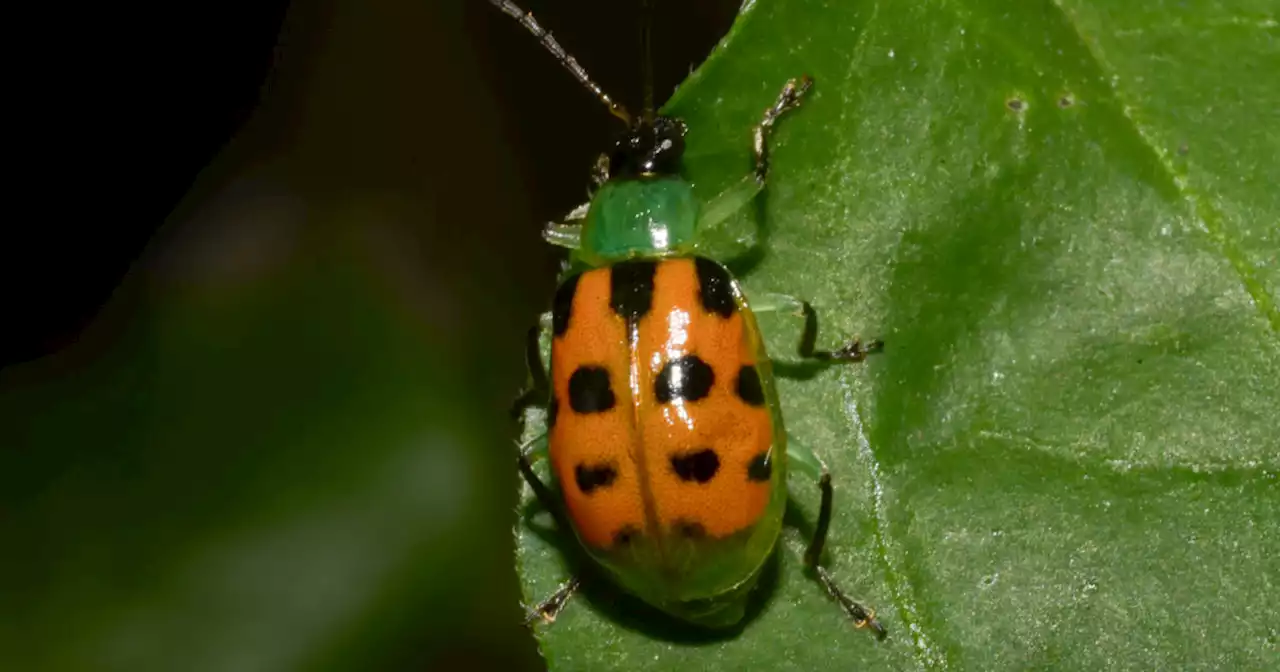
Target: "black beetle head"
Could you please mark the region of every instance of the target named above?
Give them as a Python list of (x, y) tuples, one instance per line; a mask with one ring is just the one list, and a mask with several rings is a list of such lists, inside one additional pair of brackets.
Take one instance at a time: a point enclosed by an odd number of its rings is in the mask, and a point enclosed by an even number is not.
[(609, 156), (609, 178), (614, 179), (630, 179), (678, 174), (684, 149), (684, 137), (688, 129), (683, 121), (675, 118), (658, 116), (650, 122), (640, 120), (618, 140)]

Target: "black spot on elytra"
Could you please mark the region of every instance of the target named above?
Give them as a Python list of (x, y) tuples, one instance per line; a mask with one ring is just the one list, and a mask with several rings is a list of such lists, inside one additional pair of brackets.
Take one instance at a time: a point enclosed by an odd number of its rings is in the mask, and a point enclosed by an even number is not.
[(627, 524), (617, 530), (613, 536), (613, 544), (616, 546), (623, 546), (628, 545), (637, 539), (640, 534), (640, 530), (636, 525)]
[(611, 389), (608, 370), (598, 366), (584, 365), (575, 370), (569, 379), (569, 397), (570, 407), (577, 413), (584, 414), (604, 412), (613, 408), (616, 403), (616, 397)]
[(617, 472), (611, 464), (599, 464), (590, 466), (580, 463), (575, 468), (574, 474), (577, 487), (585, 495), (589, 495), (597, 489), (609, 487), (616, 480)]
[(559, 401), (553, 393), (548, 405), (547, 416), (547, 422), (548, 430), (555, 426), (559, 410), (558, 406)]
[(697, 401), (708, 396), (713, 385), (715, 377), (712, 367), (695, 355), (687, 355), (667, 362), (656, 378), (654, 384), (655, 397), (659, 403), (669, 403), (674, 400)]
[(717, 262), (700, 257), (695, 259), (695, 266), (699, 284), (699, 293), (701, 304), (706, 311), (728, 318), (737, 310), (737, 304), (734, 296), (731, 277), (725, 268)]
[(654, 290), (654, 277), (656, 273), (656, 262), (648, 260), (633, 260), (619, 263), (611, 267), (610, 273), (611, 283), (610, 304), (614, 312), (631, 323), (636, 322), (651, 310)]
[(670, 462), (673, 470), (681, 480), (707, 484), (716, 474), (720, 465), (719, 457), (713, 449), (705, 448), (699, 450), (675, 454), (670, 457)]
[(695, 521), (685, 520), (681, 519), (672, 524), (672, 528), (676, 535), (689, 539), (698, 539), (706, 537), (707, 534), (705, 526)]
[(574, 275), (566, 280), (558, 287), (553, 300), (553, 332), (555, 336), (563, 336), (567, 330), (570, 322), (573, 302), (581, 275)]
[(765, 399), (760, 378), (757, 369), (752, 365), (745, 365), (740, 368), (737, 380), (736, 393), (743, 401), (749, 405), (758, 407), (764, 405)]
[(759, 482), (766, 482), (770, 480), (772, 473), (772, 463), (770, 451), (767, 450), (756, 455), (751, 461), (748, 466), (747, 474), (749, 480)]

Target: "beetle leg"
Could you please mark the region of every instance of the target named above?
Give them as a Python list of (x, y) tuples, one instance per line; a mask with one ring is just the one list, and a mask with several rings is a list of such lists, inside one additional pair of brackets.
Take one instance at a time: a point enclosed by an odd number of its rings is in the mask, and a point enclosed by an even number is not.
[(552, 245), (572, 250), (579, 248), (581, 236), (582, 225), (552, 222), (547, 224), (542, 235), (543, 239)]
[(789, 313), (796, 317), (803, 317), (805, 301), (796, 297), (785, 294), (752, 292), (750, 296), (750, 307), (753, 313)]
[(802, 360), (821, 362), (861, 362), (870, 354), (882, 351), (884, 347), (883, 341), (876, 339), (864, 345), (859, 339), (852, 339), (843, 346), (835, 350), (816, 350), (818, 324), (817, 314), (808, 302), (793, 296), (781, 294), (753, 294), (751, 298), (751, 310), (756, 313), (773, 312), (784, 312), (804, 319), (804, 325), (797, 353)]
[[(777, 120), (787, 112), (798, 107), (803, 96), (812, 85), (812, 80), (807, 76), (787, 82), (774, 104), (765, 111), (760, 122), (752, 131), (752, 147), (755, 164), (754, 172), (726, 189), (704, 205), (697, 226), (705, 234), (722, 224), (753, 200), (764, 188), (767, 179), (769, 166), (768, 141)], [(761, 235), (754, 229), (733, 236), (732, 245), (738, 249), (732, 254), (725, 250), (713, 256), (730, 257), (755, 247)]]
[(551, 329), (551, 315), (548, 311), (540, 316), (539, 325), (529, 328), (526, 337), (526, 350), (525, 355), (529, 378), (529, 385), (521, 391), (512, 404), (510, 411), (511, 419), (518, 419), (525, 409), (536, 404), (545, 403), (550, 395), (550, 387), (541, 345), (541, 336)]
[(580, 244), (582, 226), (581, 222), (586, 216), (590, 206), (590, 201), (578, 206), (565, 216), (563, 222), (550, 222), (544, 228), (542, 235), (545, 241), (553, 245), (570, 249), (577, 249)]
[[(565, 523), (565, 518), (559, 502), (550, 489), (533, 470), (533, 465), (548, 457), (548, 443), (546, 435), (542, 434), (519, 446), (518, 467), (524, 479), (533, 491), (543, 507), (550, 512), (561, 530), (569, 529)], [(553, 622), (582, 583), (576, 575), (561, 584), (553, 594), (529, 610), (525, 623), (527, 627), (540, 619), (547, 623)]]
[(787, 82), (774, 105), (765, 111), (762, 121), (753, 131), (753, 151), (756, 159), (755, 176), (757, 183), (763, 185), (767, 179), (768, 167), (768, 136), (778, 118), (787, 112), (798, 107), (803, 96), (811, 87), (814, 81), (806, 75), (797, 80), (793, 79)]
[(521, 444), (517, 444), (519, 457), (531, 467), (541, 462), (549, 457), (549, 445), (546, 434), (543, 433)]
[[(752, 174), (744, 177), (714, 197), (704, 205), (699, 217), (698, 228), (701, 233), (714, 229), (748, 204), (763, 188), (763, 184), (757, 181)], [(736, 240), (741, 243), (754, 243), (757, 236), (754, 230), (741, 233)]]
[(564, 516), (559, 501), (551, 489), (537, 474), (533, 469), (533, 465), (548, 457), (548, 441), (545, 432), (519, 446), (517, 466), (523, 478), (533, 491), (539, 502), (553, 517), (560, 529), (569, 529), (564, 523)]
[(581, 580), (575, 576), (562, 583), (554, 593), (534, 607), (530, 609), (525, 621), (525, 626), (530, 626), (539, 619), (548, 624), (553, 622), (580, 586)]
[(522, 445), (518, 457), (518, 468), (524, 479), (533, 491), (542, 506), (554, 516), (559, 524), (561, 518), (559, 504), (555, 496), (533, 469), (533, 464), (547, 457), (547, 439), (545, 433)]
[(821, 491), (821, 500), (818, 520), (804, 555), (805, 566), (833, 600), (837, 602), (858, 628), (869, 628), (878, 638), (883, 639), (887, 633), (875, 616), (875, 611), (848, 597), (822, 564), (822, 556), (831, 520), (833, 504), (833, 489), (830, 474), (825, 464), (817, 455), (788, 435), (787, 460), (801, 473), (816, 481)]
[(864, 346), (859, 339), (854, 338), (835, 351), (815, 350), (818, 327), (816, 312), (808, 302), (803, 302), (802, 311), (805, 322), (804, 328), (798, 350), (799, 356), (804, 359), (823, 361), (844, 362), (862, 362), (869, 353), (881, 351), (885, 345), (879, 340), (874, 340)]

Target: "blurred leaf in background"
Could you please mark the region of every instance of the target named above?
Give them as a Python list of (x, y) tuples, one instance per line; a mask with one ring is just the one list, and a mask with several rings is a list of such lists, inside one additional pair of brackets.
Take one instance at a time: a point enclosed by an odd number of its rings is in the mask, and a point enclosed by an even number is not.
[[(511, 530), (518, 494), (508, 405), (524, 378), (523, 337), (554, 291), (555, 255), (537, 237), (541, 223), (580, 202), (593, 159), (609, 139), (613, 121), (513, 22), (482, 0), (314, 0), (291, 3), (280, 27), (283, 3), (187, 3), (133, 13), (119, 7), (51, 19), (59, 46), (24, 91), (41, 118), (15, 125), (40, 144), (26, 165), (36, 188), (13, 190), (35, 201), (18, 232), (37, 233), (34, 245), (6, 234), (0, 388), (0, 669), (30, 671), (190, 671), (537, 669), (541, 660), (522, 620)], [(628, 101), (639, 98), (636, 6), (559, 0), (531, 5), (609, 88)], [(734, 0), (660, 8), (674, 16), (656, 63), (660, 87), (673, 86), (723, 36), (737, 8)], [(35, 42), (54, 38), (33, 28)]]
[[(335, 1), (295, 3), (284, 23), (274, 65), (253, 118), (204, 172), (91, 325), (65, 350), (0, 371), (0, 668), (7, 670), (392, 670), (488, 665), (511, 670), (538, 665), (533, 643), (521, 626), (510, 527), (517, 494), (507, 405), (523, 379), (522, 336), (553, 287), (509, 134), (510, 120), (488, 88), (476, 52), (488, 29), (473, 18), (492, 9), (481, 4)], [(91, 236), (66, 235), (68, 253), (97, 240), (103, 256), (115, 249), (100, 228), (136, 236), (139, 225), (111, 206), (120, 200), (99, 202)], [(196, 133), (175, 110), (162, 143), (186, 142)], [(158, 200), (159, 185), (145, 180), (119, 186), (124, 194)], [(22, 290), (38, 301), (46, 287), (24, 277)], [(578, 157), (575, 192), (585, 185), (586, 157)], [(147, 84), (174, 93), (181, 86), (158, 76)], [(132, 175), (127, 155), (116, 154), (114, 171)], [(72, 165), (95, 153), (82, 146), (66, 160)], [(164, 116), (122, 96), (114, 102)], [(141, 135), (130, 150), (146, 155)]]
[[(884, 337), (888, 349), (862, 366), (828, 370), (809, 380), (783, 380), (780, 391), (791, 431), (830, 461), (838, 489), (830, 549), (835, 576), (852, 592), (877, 608), (891, 635), (883, 644), (855, 631), (818, 588), (802, 578), (796, 553), (784, 551), (761, 610), (739, 635), (716, 638), (678, 629), (605, 585), (594, 584), (539, 636), (551, 669), (1278, 669), (1280, 664), (1276, 576), (1280, 576), (1280, 311), (1280, 77), (1277, 5), (1269, 0), (1164, 3), (1064, 0), (1025, 3), (750, 1), (727, 40), (681, 88), (666, 109), (689, 122), (689, 174), (709, 197), (749, 169), (749, 130), (786, 80), (807, 72), (818, 82), (802, 110), (779, 127), (771, 183), (756, 217), (768, 230), (768, 253), (742, 275), (747, 292), (792, 292), (810, 299), (824, 319), (823, 346), (849, 335)], [(527, 600), (545, 597), (567, 575), (566, 560), (534, 510), (519, 532)], [(761, 318), (774, 353), (791, 352), (798, 327), (783, 315)], [(812, 521), (817, 492), (799, 488), (795, 500)]]

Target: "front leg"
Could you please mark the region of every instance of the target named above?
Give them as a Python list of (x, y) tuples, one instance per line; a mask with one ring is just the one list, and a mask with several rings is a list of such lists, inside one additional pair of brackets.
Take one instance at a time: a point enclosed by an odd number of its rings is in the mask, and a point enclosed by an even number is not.
[(564, 217), (562, 222), (550, 222), (544, 227), (543, 238), (552, 245), (572, 250), (576, 250), (580, 245), (582, 229), (582, 221), (588, 214), (594, 193), (609, 180), (609, 154), (600, 154), (593, 165), (588, 192), (589, 200), (573, 209)]
[[(766, 185), (769, 169), (769, 139), (776, 123), (785, 113), (798, 107), (802, 98), (812, 86), (812, 79), (806, 75), (798, 80), (794, 79), (787, 82), (774, 104), (765, 111), (761, 120), (752, 130), (752, 147), (756, 170), (715, 197), (704, 206), (699, 221), (699, 229), (706, 232), (714, 230), (747, 205)], [(758, 243), (759, 233), (754, 228), (747, 230), (727, 233), (733, 243), (721, 243), (723, 247), (735, 247), (739, 249), (739, 253), (712, 255), (722, 258), (729, 258), (748, 251)]]
[(755, 128), (753, 134), (753, 151), (756, 159), (755, 180), (763, 187), (766, 181), (768, 172), (768, 136), (777, 120), (785, 113), (798, 107), (804, 94), (811, 88), (813, 80), (805, 74), (799, 81), (792, 79), (787, 82), (774, 105), (765, 111), (762, 121)]
[(563, 222), (550, 222), (545, 225), (542, 235), (545, 241), (553, 245), (573, 250), (580, 246), (581, 233), (583, 227), (580, 222), (586, 217), (590, 207), (590, 201), (578, 206), (565, 216)]

